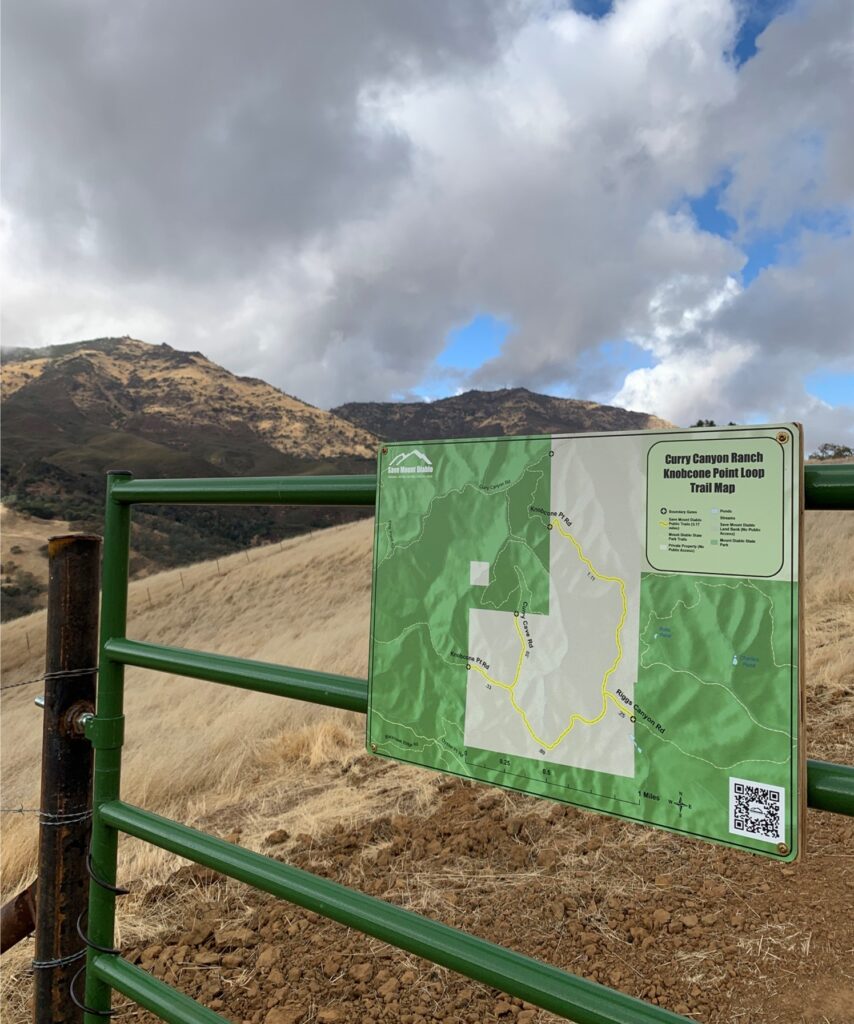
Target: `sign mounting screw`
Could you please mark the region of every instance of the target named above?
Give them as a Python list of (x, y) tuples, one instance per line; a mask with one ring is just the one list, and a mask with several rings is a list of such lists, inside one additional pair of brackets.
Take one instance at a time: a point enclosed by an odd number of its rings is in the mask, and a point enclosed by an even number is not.
[(788, 432), (783, 431), (779, 431), (776, 436), (776, 439), (779, 443), (784, 444), (788, 442), (789, 436)]
[(777, 845), (777, 850), (779, 854), (784, 855), (788, 854), (789, 848), (786, 843), (781, 843)]

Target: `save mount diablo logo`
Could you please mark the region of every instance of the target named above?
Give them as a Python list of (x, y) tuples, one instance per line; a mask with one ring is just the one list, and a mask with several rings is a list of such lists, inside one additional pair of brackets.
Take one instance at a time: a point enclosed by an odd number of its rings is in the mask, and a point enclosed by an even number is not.
[(388, 475), (401, 475), (432, 474), (434, 469), (432, 462), (423, 452), (415, 449), (408, 452), (396, 455), (388, 465), (387, 471)]

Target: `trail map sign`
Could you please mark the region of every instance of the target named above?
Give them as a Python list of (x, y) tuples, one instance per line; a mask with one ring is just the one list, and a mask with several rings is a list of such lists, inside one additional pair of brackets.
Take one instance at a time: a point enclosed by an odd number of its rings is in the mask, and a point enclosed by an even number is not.
[(379, 454), (367, 743), (380, 755), (566, 802), (786, 861), (798, 856), (804, 793), (800, 730), (798, 578), (802, 497), (802, 431), (792, 425), (388, 444)]

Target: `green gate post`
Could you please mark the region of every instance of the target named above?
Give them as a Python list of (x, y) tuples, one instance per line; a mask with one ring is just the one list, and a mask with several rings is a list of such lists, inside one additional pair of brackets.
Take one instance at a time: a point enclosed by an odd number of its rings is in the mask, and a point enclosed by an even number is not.
[[(124, 666), (101, 653), (95, 718), (90, 721), (86, 732), (94, 747), (93, 813), (91, 847), (91, 862), (93, 874), (110, 885), (115, 885), (117, 864), (118, 831), (100, 821), (100, 805), (120, 798), (121, 751), (124, 722), (123, 710)], [(104, 534), (104, 552), (102, 584), (101, 652), (110, 637), (124, 637), (126, 631), (130, 526), (130, 506), (114, 499), (112, 492), (116, 484), (130, 480), (132, 475), (127, 471), (116, 470), (108, 473)], [(90, 887), (87, 933), (90, 942), (105, 948), (111, 948), (114, 942), (115, 894), (92, 879)], [(111, 1008), (111, 987), (96, 977), (90, 968), (96, 952), (90, 947), (87, 958), (85, 1004), (93, 1012), (84, 1014), (85, 1024), (99, 1024), (103, 1014)]]

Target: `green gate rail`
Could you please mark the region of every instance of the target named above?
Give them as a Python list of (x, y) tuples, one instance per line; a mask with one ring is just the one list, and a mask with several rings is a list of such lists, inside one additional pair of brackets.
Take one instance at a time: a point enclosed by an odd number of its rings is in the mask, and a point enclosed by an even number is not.
[[(399, 907), (221, 840), (120, 800), (121, 751), (124, 733), (123, 696), (126, 664), (363, 713), (368, 709), (366, 680), (126, 639), (131, 504), (294, 504), (372, 506), (375, 500), (376, 476), (162, 480), (134, 480), (128, 472), (116, 471), (107, 476), (99, 681), (96, 713), (86, 728), (95, 750), (94, 805), (85, 1000), (85, 1024), (97, 1024), (109, 1014), (113, 989), (172, 1024), (214, 1024), (225, 1019), (123, 959), (114, 945), (117, 851), (120, 832), (138, 838), (520, 998), (580, 1024), (685, 1024), (686, 1018)], [(854, 816), (854, 766), (808, 760), (808, 806)], [(854, 465), (805, 467), (805, 493), (807, 509), (854, 509)]]

